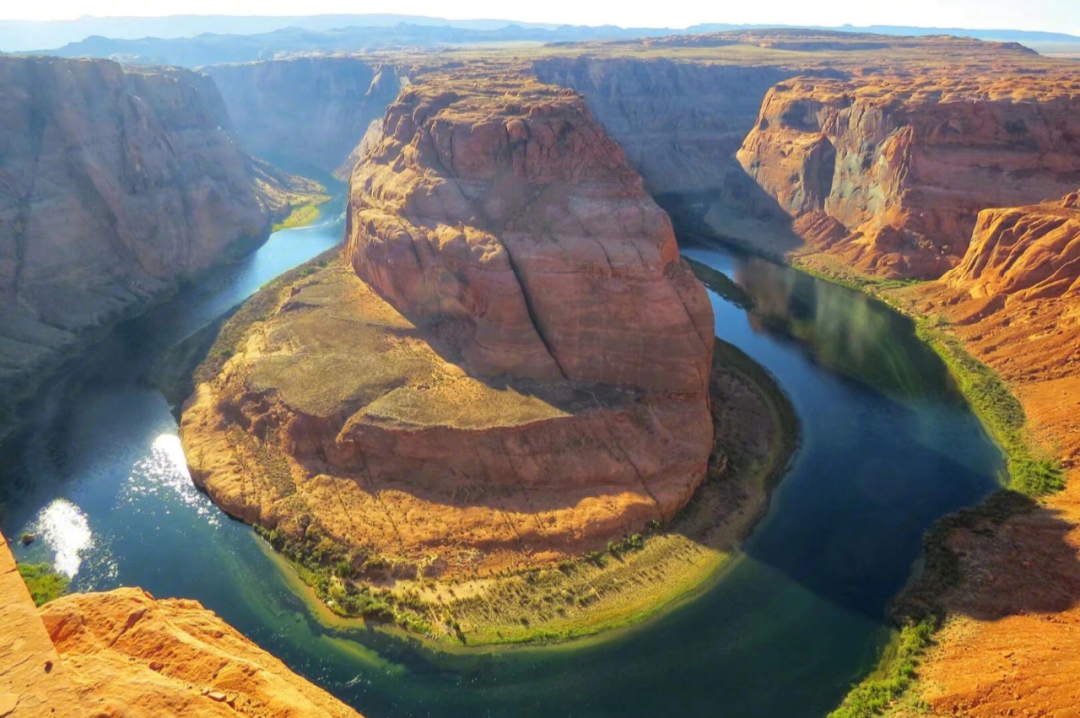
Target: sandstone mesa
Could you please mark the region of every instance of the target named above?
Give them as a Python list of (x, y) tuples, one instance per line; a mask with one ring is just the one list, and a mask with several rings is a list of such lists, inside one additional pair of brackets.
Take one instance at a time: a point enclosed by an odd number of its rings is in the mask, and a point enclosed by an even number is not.
[[(353, 173), (344, 256), (353, 272), (336, 264), (293, 286), (269, 319), (251, 332), (220, 378), (201, 385), (184, 413), (182, 436), (194, 478), (231, 514), (302, 539), (320, 537), (348, 550), (358, 570), (389, 564), (401, 575), (479, 572), (544, 563), (605, 545), (608, 540), (672, 517), (689, 499), (704, 476), (713, 441), (707, 394), (713, 332), (711, 308), (703, 288), (681, 261), (670, 222), (647, 194), (617, 145), (607, 138), (578, 95), (511, 76), (503, 88), (496, 79), (482, 89), (459, 78), (441, 77), (407, 89), (387, 111), (378, 138)], [(235, 430), (255, 438), (254, 445), (228, 438)], [(319, 387), (302, 378), (313, 373), (327, 378)]]

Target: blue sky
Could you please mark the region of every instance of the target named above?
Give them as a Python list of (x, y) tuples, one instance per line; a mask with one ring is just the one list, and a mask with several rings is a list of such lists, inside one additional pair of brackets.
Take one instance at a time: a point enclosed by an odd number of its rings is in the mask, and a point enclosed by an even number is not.
[(797, 0), (591, 0), (545, 0), (511, 3), (501, 0), (399, 0), (376, 2), (365, 0), (35, 0), (31, 2), (0, 2), (0, 19), (73, 19), (83, 15), (112, 16), (122, 15), (155, 16), (179, 14), (294, 15), (341, 13), (402, 13), (457, 18), (501, 18), (538, 22), (683, 27), (701, 22), (766, 23), (834, 25), (849, 23), (857, 25), (880, 24), (1045, 30), (1080, 34), (1080, 0)]

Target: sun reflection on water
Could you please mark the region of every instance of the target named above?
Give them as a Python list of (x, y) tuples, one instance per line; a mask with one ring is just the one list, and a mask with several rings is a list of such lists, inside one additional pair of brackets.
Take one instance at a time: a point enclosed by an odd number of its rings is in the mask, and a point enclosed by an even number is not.
[(36, 518), (34, 524), (36, 532), (54, 552), (54, 568), (69, 578), (73, 578), (79, 570), (84, 553), (93, 546), (94, 541), (86, 513), (68, 499), (57, 498), (43, 508)]
[(179, 437), (174, 434), (163, 434), (154, 439), (150, 455), (135, 463), (128, 479), (128, 487), (124, 500), (131, 505), (151, 496), (166, 500), (163, 505), (168, 506), (168, 493), (174, 500), (178, 500), (187, 508), (193, 511), (203, 520), (214, 526), (220, 525), (220, 514), (196, 488), (190, 475)]

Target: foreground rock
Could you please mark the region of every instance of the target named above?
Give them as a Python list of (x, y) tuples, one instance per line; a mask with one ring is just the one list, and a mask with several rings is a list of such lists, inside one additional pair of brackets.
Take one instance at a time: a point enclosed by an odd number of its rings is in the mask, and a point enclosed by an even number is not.
[(277, 540), (304, 543), (312, 552), (348, 562), (349, 571), (375, 576), (480, 574), (544, 563), (605, 546), (609, 540), (673, 516), (690, 498), (704, 476), (714, 437), (707, 400), (714, 320), (704, 289), (681, 260), (668, 218), (643, 191), (640, 178), (586, 110), (580, 97), (515, 76), (474, 89), (468, 78), (439, 77), (406, 92), (387, 112), (384, 135), (353, 175), (345, 259), (257, 298), (267, 308), (246, 331), (224, 330), (242, 336), (220, 375), (202, 384), (184, 411), (181, 434), (194, 478), (227, 512), (276, 531)]
[(5, 538), (0, 534), (0, 716), (7, 718), (38, 718), (43, 715), (58, 718), (83, 718), (85, 714), (72, 681), (39, 617), (38, 610), (20, 574)]
[(280, 186), (282, 176), (246, 156), (233, 135), (221, 98), (211, 80), (197, 73), (167, 69), (124, 69), (114, 62), (0, 57), (0, 256), (0, 386), (7, 401), (93, 329), (105, 325), (232, 253), (248, 249), (267, 235), (273, 215), (289, 213), (290, 191)]
[(41, 618), (62, 660), (65, 672), (87, 714), (107, 718), (192, 718), (228, 716), (299, 718), (357, 718), (359, 714), (290, 671), (281, 661), (263, 651), (195, 601), (179, 599), (157, 600), (139, 588), (125, 588), (106, 593), (68, 595), (41, 608)]
[(156, 600), (141, 589), (129, 588), (103, 593), (64, 596), (37, 609), (19, 573), (5, 538), (0, 534), (0, 714), (6, 718), (193, 718), (227, 716), (298, 718), (359, 718), (358, 714), (292, 672), (273, 656), (263, 651), (194, 600)]

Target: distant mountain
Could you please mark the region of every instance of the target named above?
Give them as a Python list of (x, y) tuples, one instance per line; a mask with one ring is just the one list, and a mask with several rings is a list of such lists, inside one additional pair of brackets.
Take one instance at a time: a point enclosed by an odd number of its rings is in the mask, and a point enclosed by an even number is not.
[(1080, 42), (1080, 36), (1052, 32), (997, 29), (931, 28), (911, 26), (892, 26), (884, 25), (862, 26), (845, 25), (838, 27), (816, 26), (766, 25), (698, 24), (680, 32), (691, 33), (718, 32), (724, 31), (773, 28), (821, 30), (900, 36), (913, 36), (950, 35), (990, 41), (1007, 42), (1051, 42), (1072, 44)]
[(322, 31), (314, 31), (292, 27), (254, 35), (204, 34), (189, 38), (112, 39), (96, 35), (54, 50), (36, 51), (28, 54), (46, 54), (70, 58), (83, 57), (106, 58), (132, 63), (194, 67), (216, 64), (241, 62), (272, 58), (280, 54), (341, 51), (350, 52), (393, 47), (431, 48), (450, 45), (520, 42), (561, 42), (624, 39), (669, 35), (675, 31), (668, 29), (626, 29), (613, 26), (592, 27), (568, 26), (549, 28), (512, 24), (496, 29), (480, 29), (400, 23), (394, 26), (372, 27), (352, 27)]
[(513, 24), (523, 27), (555, 28), (559, 25), (532, 24), (505, 20), (454, 20), (421, 16), (386, 14), (357, 14), (353, 15), (271, 16), (224, 16), (120, 17), (85, 17), (69, 21), (0, 21), (0, 51), (17, 52), (59, 47), (95, 36), (117, 39), (170, 38), (194, 37), (206, 33), (233, 35), (256, 35), (292, 27), (317, 32), (347, 27), (390, 27), (400, 23), (482, 30), (498, 29)]
[(373, 15), (323, 15), (304, 17), (179, 16), (168, 18), (88, 18), (67, 22), (26, 22), (0, 21), (0, 51), (79, 57), (109, 58), (125, 62), (188, 67), (263, 59), (298, 52), (350, 52), (393, 47), (429, 48), (450, 45), (519, 42), (566, 42), (627, 39), (773, 27), (914, 36), (945, 34), (1004, 42), (1019, 42), (1039, 49), (1053, 44), (1080, 48), (1080, 37), (1059, 33), (1013, 30), (989, 30), (895, 26), (842, 27), (838, 28), (762, 25), (700, 24), (682, 30), (669, 28), (624, 28), (612, 25), (598, 27), (517, 23), (505, 20), (456, 21), (439, 18), (385, 14)]

